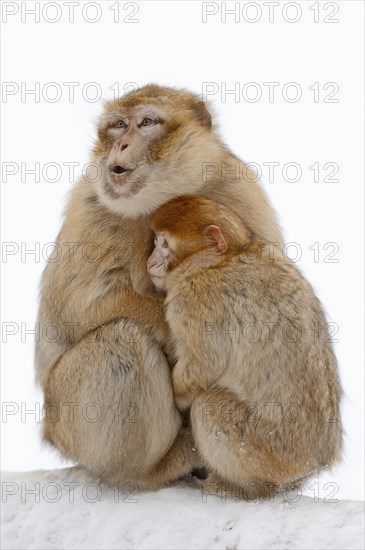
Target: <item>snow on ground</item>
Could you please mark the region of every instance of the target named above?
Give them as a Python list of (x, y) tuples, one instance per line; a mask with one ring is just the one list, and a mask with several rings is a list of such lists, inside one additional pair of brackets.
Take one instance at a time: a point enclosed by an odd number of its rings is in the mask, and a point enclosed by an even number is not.
[(276, 497), (274, 501), (248, 502), (237, 502), (228, 498), (225, 502), (219, 497), (204, 494), (198, 481), (191, 479), (174, 485), (156, 492), (138, 492), (135, 487), (125, 487), (120, 491), (102, 488), (78, 468), (18, 473), (9, 472), (2, 474), (2, 549), (145, 549), (363, 549), (363, 502), (346, 500), (331, 502), (316, 501), (312, 498), (292, 494)]

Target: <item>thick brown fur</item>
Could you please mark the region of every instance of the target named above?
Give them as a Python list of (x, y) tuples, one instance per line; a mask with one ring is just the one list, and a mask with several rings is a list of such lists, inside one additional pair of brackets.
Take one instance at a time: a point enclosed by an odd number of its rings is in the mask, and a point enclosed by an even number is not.
[[(272, 210), (258, 184), (252, 180), (245, 164), (232, 155), (216, 133), (209, 111), (199, 97), (187, 91), (148, 85), (117, 100), (107, 103), (99, 124), (97, 141), (92, 156), (96, 173), (81, 179), (72, 190), (66, 210), (64, 223), (57, 240), (58, 248), (45, 270), (42, 281), (39, 321), (43, 337), (36, 347), (37, 379), (43, 387), (48, 415), (44, 425), (44, 437), (66, 455), (110, 483), (133, 481), (144, 487), (156, 487), (184, 475), (200, 464), (189, 433), (181, 430), (181, 417), (174, 403), (168, 362), (164, 353), (168, 348), (168, 328), (164, 318), (163, 299), (155, 294), (145, 268), (146, 260), (153, 248), (153, 240), (149, 225), (151, 216), (158, 207), (176, 196), (187, 193), (210, 197), (227, 206), (245, 219), (251, 231), (265, 239), (280, 243), (281, 235)], [(138, 117), (147, 108), (156, 119), (148, 138), (149, 128), (141, 126)], [(110, 173), (113, 161), (134, 170), (121, 175)], [(213, 174), (203, 177), (204, 165), (208, 162), (214, 166)], [(128, 118), (128, 133), (122, 133), (121, 116)], [(241, 174), (237, 179), (237, 165)]]
[[(172, 375), (175, 400), (181, 411), (191, 406), (191, 417), (194, 439), (210, 473), (206, 485), (207, 491), (251, 499), (266, 497), (284, 489), (298, 486), (311, 475), (332, 466), (340, 460), (342, 449), (342, 430), (340, 414), (341, 385), (324, 313), (311, 287), (294, 264), (272, 249), (262, 240), (252, 237), (245, 224), (226, 208), (211, 201), (195, 197), (179, 197), (160, 207), (153, 217), (152, 227), (157, 236), (163, 235), (171, 266), (166, 266), (166, 314), (175, 347), (176, 362)], [(206, 240), (203, 229), (213, 225), (219, 227), (228, 247), (224, 255), (217, 251), (215, 242)]]

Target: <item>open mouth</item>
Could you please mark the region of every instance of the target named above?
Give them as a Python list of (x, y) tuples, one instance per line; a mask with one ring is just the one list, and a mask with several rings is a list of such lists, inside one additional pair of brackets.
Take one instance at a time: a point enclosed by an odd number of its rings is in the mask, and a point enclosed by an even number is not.
[(119, 188), (123, 187), (129, 179), (130, 174), (133, 172), (133, 169), (127, 168), (123, 166), (116, 164), (115, 165), (111, 165), (109, 168), (109, 177), (114, 184), (116, 186)]
[(114, 175), (120, 175), (125, 173), (129, 171), (130, 170), (119, 165), (115, 165), (110, 168), (110, 172)]

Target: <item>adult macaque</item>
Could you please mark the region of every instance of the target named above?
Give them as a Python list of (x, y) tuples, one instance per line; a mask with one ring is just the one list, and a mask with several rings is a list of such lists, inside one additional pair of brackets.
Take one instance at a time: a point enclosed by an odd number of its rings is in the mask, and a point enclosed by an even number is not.
[(226, 208), (209, 200), (195, 197), (179, 197), (160, 207), (154, 215), (151, 226), (155, 233), (155, 248), (147, 263), (148, 270), (156, 287), (167, 290), (166, 315), (172, 334), (177, 362), (174, 367), (172, 376), (175, 401), (181, 411), (191, 406), (192, 430), (197, 447), (211, 473), (206, 485), (209, 490), (233, 493), (244, 498), (262, 497), (291, 486), (297, 486), (310, 475), (336, 463), (341, 457), (342, 431), (339, 411), (341, 392), (336, 363), (322, 309), (310, 286), (292, 263), (270, 249), (265, 241), (255, 238), (243, 221)]
[(274, 214), (263, 193), (245, 164), (231, 154), (215, 132), (206, 105), (196, 96), (186, 91), (148, 85), (107, 104), (98, 129), (98, 137), (92, 156), (95, 168), (73, 188), (66, 210), (64, 223), (57, 240), (57, 248), (43, 275), (39, 319), (43, 339), (36, 346), (37, 378), (44, 390), (47, 416), (43, 436), (63, 453), (109, 483), (134, 481), (141, 487), (156, 487), (186, 474), (200, 463), (189, 432), (181, 428), (182, 421), (173, 399), (169, 367), (164, 351), (168, 350), (168, 328), (164, 319), (163, 299), (155, 293), (146, 269), (146, 261), (153, 248), (153, 238), (149, 226), (152, 213), (168, 200), (186, 193), (209, 197), (222, 203), (244, 219), (253, 233), (269, 241), (281, 243), (281, 236)]

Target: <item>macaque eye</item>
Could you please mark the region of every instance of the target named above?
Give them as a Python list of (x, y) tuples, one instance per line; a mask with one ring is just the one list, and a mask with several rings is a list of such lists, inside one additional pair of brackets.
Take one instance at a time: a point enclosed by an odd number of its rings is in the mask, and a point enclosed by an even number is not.
[(165, 238), (162, 244), (162, 248), (168, 248), (169, 244), (168, 246), (168, 243), (166, 239)]
[(113, 125), (114, 128), (125, 128), (126, 126), (125, 122), (123, 120), (120, 120), (116, 121)]
[(142, 120), (141, 126), (148, 126), (154, 124), (154, 120), (150, 118), (147, 117)]

